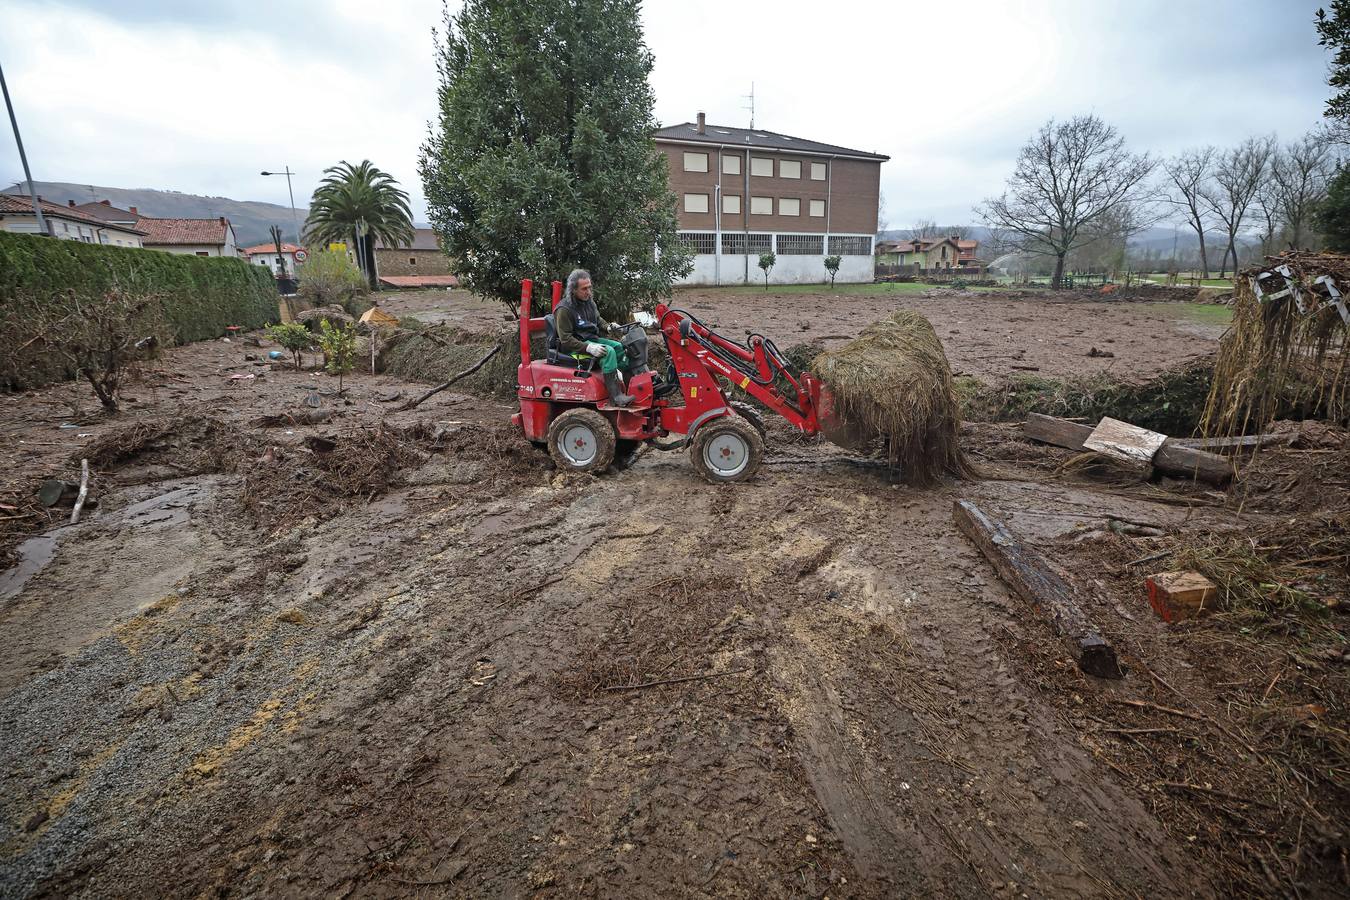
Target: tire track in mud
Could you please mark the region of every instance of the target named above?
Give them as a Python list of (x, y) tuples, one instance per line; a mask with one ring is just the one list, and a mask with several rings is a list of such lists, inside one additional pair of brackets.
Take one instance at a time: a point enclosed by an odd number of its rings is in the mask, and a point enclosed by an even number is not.
[[(90, 736), (93, 762), (60, 785), (79, 793), (65, 819), (37, 833), (23, 883), (51, 892), (96, 894), (119, 889), (197, 893), (225, 883), (245, 892), (332, 894), (399, 892), (789, 896), (1000, 893), (1139, 893), (1182, 890), (1154, 822), (1116, 789), (1023, 684), (990, 629), (1017, 625), (1014, 606), (948, 524), (949, 496), (913, 493), (829, 464), (809, 478), (770, 471), (746, 486), (710, 489), (678, 462), (644, 458), (633, 470), (605, 477), (502, 486), (480, 498), (463, 489), (415, 503), (407, 492), (268, 543), (268, 553), (197, 579), (182, 602), (137, 625), (137, 653), (100, 645), (84, 658), (123, 667), (121, 697), (101, 701), (113, 715)], [(9, 721), (32, 731), (24, 747), (73, 744), (73, 719), (39, 723), (8, 708)], [(630, 691), (604, 690), (680, 676), (723, 673), (721, 678)]]

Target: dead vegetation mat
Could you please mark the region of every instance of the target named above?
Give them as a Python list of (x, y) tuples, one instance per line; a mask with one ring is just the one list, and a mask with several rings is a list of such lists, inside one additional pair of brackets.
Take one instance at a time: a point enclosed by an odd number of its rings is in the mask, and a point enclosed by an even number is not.
[[(1258, 432), (1280, 415), (1281, 408), (1293, 404), (1311, 409), (1317, 417), (1350, 424), (1350, 328), (1333, 305), (1321, 305), (1323, 296), (1317, 281), (1329, 275), (1342, 290), (1350, 290), (1350, 256), (1291, 251), (1244, 271), (1236, 280), (1232, 323), (1221, 341), (1212, 385), (1203, 416), (1203, 431), (1210, 436)], [(1293, 287), (1282, 298), (1274, 296), (1286, 288), (1283, 279), (1265, 279), (1266, 299), (1258, 300), (1251, 282), (1258, 274), (1276, 267), (1285, 267), (1292, 275)]]
[(855, 341), (816, 356), (811, 369), (827, 385), (834, 402), (834, 411), (841, 420), (865, 435), (879, 435), (886, 441), (888, 461), (909, 484), (929, 484), (944, 474), (966, 477), (973, 475), (959, 445), (960, 412), (949, 366), (940, 341), (926, 317), (908, 310), (898, 310), (887, 318), (866, 327)]

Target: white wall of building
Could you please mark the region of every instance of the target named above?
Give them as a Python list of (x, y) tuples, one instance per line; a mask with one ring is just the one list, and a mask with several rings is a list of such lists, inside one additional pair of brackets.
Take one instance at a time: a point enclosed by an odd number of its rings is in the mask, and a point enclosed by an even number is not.
[[(72, 240), (89, 243), (140, 248), (142, 244), (140, 235), (118, 229), (114, 226), (97, 226), (70, 219), (44, 211), (44, 219), (49, 230), (58, 239)], [(34, 234), (40, 233), (37, 217), (31, 214), (6, 213), (0, 224), (0, 228), (11, 232)]]
[(173, 244), (171, 245), (145, 245), (147, 249), (151, 249), (181, 255), (203, 255), (210, 256), (235, 255), (231, 253), (222, 253), (221, 244), (201, 244), (197, 245), (187, 244)]
[[(248, 261), (250, 265), (266, 266), (271, 270), (274, 276), (279, 273), (278, 255), (274, 250), (269, 253), (256, 253), (248, 256)], [(291, 277), (296, 277), (298, 263), (295, 260), (293, 252), (289, 251), (280, 255), (284, 260), (287, 274)]]
[[(689, 275), (676, 283), (687, 285), (717, 285), (764, 284), (764, 274), (758, 266), (759, 254), (748, 255), (714, 254), (697, 254), (693, 259), (693, 268)], [(825, 255), (786, 255), (778, 252), (775, 265), (769, 276), (769, 284), (828, 284), (829, 276), (824, 266)], [(843, 255), (835, 283), (871, 283), (875, 277), (875, 256), (869, 255)]]

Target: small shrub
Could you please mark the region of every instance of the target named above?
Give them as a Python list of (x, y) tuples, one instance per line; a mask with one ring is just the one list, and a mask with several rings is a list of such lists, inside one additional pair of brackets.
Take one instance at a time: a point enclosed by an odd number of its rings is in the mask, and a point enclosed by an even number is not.
[(294, 363), (297, 369), (302, 367), (302, 356), (303, 352), (314, 349), (314, 337), (304, 325), (293, 322), (268, 326), (267, 331), (270, 338), (292, 353)]
[(343, 251), (317, 250), (298, 270), (300, 282), (298, 290), (300, 297), (318, 307), (339, 305), (350, 315), (357, 318), (370, 307), (365, 279)]
[(325, 356), (325, 369), (331, 374), (337, 375), (339, 379), (338, 389), (341, 393), (343, 376), (353, 368), (356, 354), (356, 331), (355, 326), (335, 327), (326, 319), (321, 322), (321, 332), (317, 340)]
[(824, 260), (824, 266), (829, 276), (831, 289), (833, 288), (837, 274), (842, 262), (842, 257), (839, 255), (829, 255)]
[(51, 311), (41, 323), (37, 339), (45, 349), (65, 361), (68, 368), (87, 380), (104, 408), (113, 414), (119, 410), (118, 395), (123, 374), (128, 364), (153, 353), (159, 345), (169, 340), (171, 332), (166, 321), (161, 298), (155, 295), (133, 294), (114, 288), (95, 298), (80, 297), (72, 290), (65, 308)]
[(770, 273), (776, 263), (776, 256), (771, 250), (760, 255), (758, 263), (758, 267), (762, 269), (764, 273), (765, 283), (765, 290), (768, 291)]

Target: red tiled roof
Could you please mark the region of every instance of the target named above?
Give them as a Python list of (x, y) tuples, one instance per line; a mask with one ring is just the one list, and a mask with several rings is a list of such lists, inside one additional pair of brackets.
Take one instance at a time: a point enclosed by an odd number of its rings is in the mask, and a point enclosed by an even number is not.
[[(275, 243), (270, 243), (252, 246), (238, 251), (242, 254), (247, 256), (268, 254), (275, 255), (277, 251)], [(292, 254), (296, 251), (304, 249), (296, 245), (289, 243), (282, 243), (283, 253)]]
[(228, 220), (219, 218), (207, 219), (181, 218), (152, 218), (143, 216), (137, 220), (137, 227), (144, 230), (148, 236), (143, 240), (145, 245), (172, 245), (187, 244), (222, 245), (226, 243), (227, 225)]
[(458, 279), (452, 275), (381, 275), (378, 280), (392, 287), (406, 288), (425, 287), (458, 287)]
[[(115, 225), (77, 209), (59, 205), (39, 198), (39, 204), (44, 214), (103, 228), (113, 228), (117, 230), (141, 234), (147, 233), (139, 227), (119, 224)], [(0, 194), (0, 214), (33, 215), (32, 201), (30, 195)]]
[(103, 221), (115, 223), (134, 223), (139, 217), (138, 213), (130, 210), (124, 210), (111, 205), (110, 201), (105, 200), (75, 205), (72, 201), (68, 203), (68, 208), (73, 208)]

